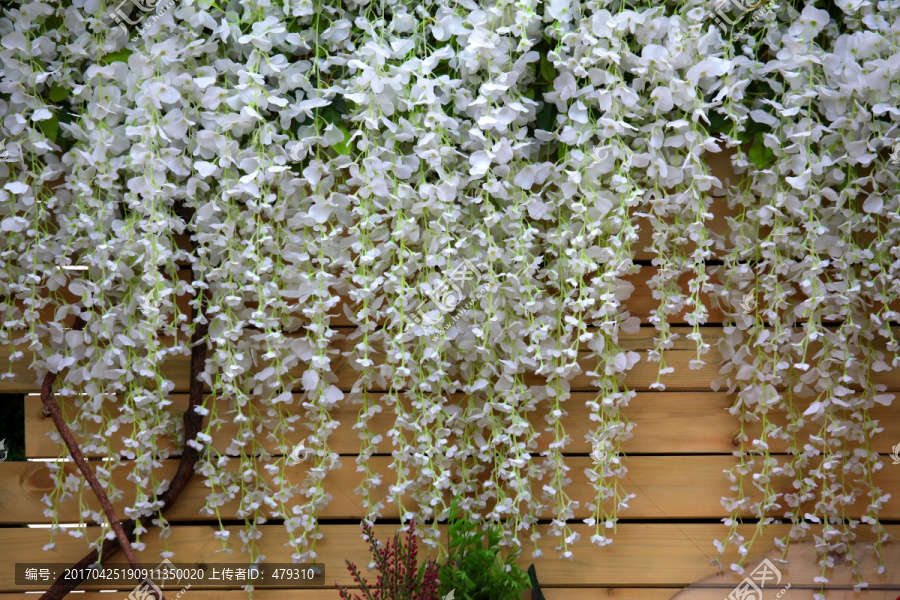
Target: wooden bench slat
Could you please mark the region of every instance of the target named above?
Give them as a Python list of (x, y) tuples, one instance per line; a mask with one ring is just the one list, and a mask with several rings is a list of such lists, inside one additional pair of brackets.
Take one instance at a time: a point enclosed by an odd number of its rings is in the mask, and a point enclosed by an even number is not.
[[(679, 588), (551, 588), (545, 589), (541, 586), (548, 600), (668, 600), (682, 590)], [(295, 589), (255, 590), (253, 594), (255, 600), (341, 600), (337, 589), (331, 587), (326, 589)], [(242, 590), (200, 590), (193, 587), (182, 596), (180, 600), (248, 600), (248, 593)], [(73, 597), (78, 600), (110, 600), (110, 593), (86, 592)], [(0, 593), (0, 600), (35, 600), (36, 594), (20, 593)], [(894, 600), (893, 596), (889, 598), (870, 594), (864, 596), (864, 600)], [(523, 600), (531, 600), (530, 590), (522, 596)]]
[[(636, 424), (632, 438), (623, 443), (623, 452), (630, 454), (652, 453), (675, 454), (730, 453), (736, 449), (732, 439), (739, 429), (739, 421), (726, 410), (733, 404), (733, 396), (712, 392), (667, 392), (640, 392), (623, 411), (625, 416)], [(26, 456), (30, 458), (57, 458), (60, 448), (46, 435), (54, 429), (51, 419), (42, 415), (42, 403), (37, 395), (25, 397)], [(586, 437), (591, 430), (590, 409), (584, 404), (597, 398), (595, 393), (575, 392), (562, 406), (567, 413), (562, 419), (563, 428), (571, 435), (571, 442), (566, 451), (572, 453), (588, 453), (592, 450)], [(332, 450), (340, 454), (358, 454), (360, 446), (359, 431), (351, 428), (356, 422), (360, 404), (340, 403), (331, 415), (341, 424), (328, 439)], [(889, 406), (876, 405), (871, 412), (872, 418), (878, 420), (885, 430), (870, 440), (870, 447), (882, 454), (890, 453), (894, 444), (900, 441), (900, 400)], [(384, 437), (396, 421), (392, 411), (385, 410), (375, 415), (369, 422), (368, 431)], [(230, 423), (211, 433), (213, 446), (223, 453), (237, 432), (237, 425)], [(542, 439), (549, 439), (553, 432), (544, 432), (548, 403), (540, 402), (535, 411), (527, 416), (538, 429)], [(299, 404), (304, 394), (294, 393), (294, 403), (286, 408), (293, 414), (300, 414), (301, 418), (295, 425), (297, 442), (306, 436), (304, 413)], [(184, 394), (173, 394), (171, 409), (180, 413), (186, 409), (189, 398)], [(278, 454), (277, 445), (264, 434), (256, 438), (269, 453)], [(162, 438), (158, 446), (179, 455), (181, 449), (175, 447), (169, 438)], [(769, 416), (778, 425), (786, 425), (785, 413), (774, 411)], [(378, 453), (390, 453), (393, 448), (386, 437), (378, 446)], [(76, 411), (72, 399), (60, 398), (59, 402), (66, 411)], [(762, 429), (761, 423), (747, 426), (748, 435), (758, 437)], [(124, 448), (120, 435), (113, 435), (111, 446), (117, 452)], [(772, 452), (786, 452), (785, 442), (773, 441), (770, 445)], [(820, 427), (809, 423), (799, 434), (803, 436), (817, 432)], [(99, 425), (87, 423), (86, 430), (97, 433)], [(450, 402), (461, 402), (463, 395), (455, 394), (450, 396)], [(110, 411), (117, 411), (111, 400), (103, 407)]]
[[(636, 494), (627, 510), (620, 512), (620, 519), (675, 519), (722, 518), (729, 515), (721, 505), (720, 498), (732, 495), (723, 472), (736, 464), (737, 459), (730, 456), (635, 456), (622, 459), (629, 472), (621, 483), (626, 492)], [(0, 523), (50, 523), (43, 515), (42, 496), (52, 490), (52, 482), (47, 464), (42, 462), (0, 462)], [(324, 488), (333, 500), (318, 514), (321, 519), (361, 518), (366, 514), (360, 503), (361, 497), (353, 492), (362, 482), (364, 473), (358, 472), (354, 458), (342, 457), (342, 466), (329, 473)], [(182, 492), (177, 503), (164, 514), (172, 522), (190, 520), (215, 520), (215, 516), (206, 516), (200, 513), (209, 491), (198, 474)], [(586, 473), (593, 463), (589, 457), (569, 457), (571, 483), (565, 487), (567, 494), (581, 504), (574, 514), (578, 520), (592, 516), (586, 505), (597, 497)], [(392, 458), (380, 456), (371, 458), (372, 468), (383, 476), (382, 483), (375, 490), (376, 497), (383, 497), (396, 480), (395, 472), (389, 468)], [(900, 498), (900, 470), (887, 467), (876, 473), (875, 483), (894, 498)], [(123, 501), (115, 503), (120, 515), (123, 507), (134, 500), (134, 485), (126, 479), (129, 470), (127, 466), (114, 470), (114, 482), (124, 493)], [(77, 501), (68, 501), (60, 507), (60, 522), (78, 522), (79, 509)], [(312, 463), (308, 462), (285, 468), (286, 477), (298, 484), (304, 480)], [(155, 472), (159, 479), (171, 479), (177, 467), (178, 460), (167, 460)], [(887, 502), (880, 515), (883, 520), (900, 519), (900, 502)], [(234, 500), (218, 508), (223, 519), (233, 519), (239, 502)], [(773, 478), (773, 486), (777, 492), (793, 492), (788, 477)], [(858, 518), (866, 513), (868, 499), (864, 496), (847, 514)], [(382, 514), (387, 518), (399, 518), (399, 509), (391, 503)], [(93, 509), (99, 510), (96, 500), (88, 491), (85, 498)], [(533, 493), (540, 495), (544, 481), (534, 481)], [(78, 472), (72, 462), (63, 466), (67, 472)], [(237, 461), (231, 461), (227, 469), (233, 472), (237, 467)], [(264, 472), (263, 476), (270, 481), (273, 477)], [(777, 456), (780, 461), (787, 457)]]
[[(723, 600), (723, 591), (727, 594), (730, 590), (699, 588), (641, 587), (616, 588), (612, 587), (551, 587), (542, 585), (542, 590), (547, 600)], [(321, 589), (274, 589), (254, 591), (254, 599), (259, 600), (341, 600), (337, 588)], [(851, 588), (837, 588), (825, 585), (828, 600), (896, 600), (900, 588), (891, 587), (854, 592)], [(212, 590), (193, 587), (182, 596), (185, 600), (247, 600), (249, 594), (242, 590)], [(792, 587), (779, 594), (779, 600), (809, 600), (813, 590), (807, 587)], [(111, 594), (103, 592), (83, 592), (76, 590), (74, 597), (80, 600), (109, 600)], [(0, 593), (0, 600), (34, 600), (39, 592)], [(531, 591), (527, 590), (522, 596), (522, 600), (531, 600)], [(359, 589), (352, 586), (344, 586), (356, 593)], [(776, 586), (776, 590), (783, 589)]]
[[(626, 524), (619, 524), (614, 544), (600, 548), (587, 541), (594, 530), (580, 523), (572, 526), (583, 538), (574, 547), (573, 560), (560, 560), (555, 550), (559, 538), (550, 537), (548, 527), (541, 525), (542, 538), (538, 543), (545, 555), (531, 559), (529, 543), (525, 542), (525, 553), (520, 562), (524, 568), (534, 562), (542, 586), (552, 587), (565, 586), (634, 586), (685, 587), (716, 572), (708, 562), (716, 553), (711, 540), (725, 536), (727, 528), (720, 524)], [(157, 564), (164, 546), (176, 554), (172, 562), (189, 564), (220, 562), (249, 563), (249, 556), (241, 551), (237, 527), (230, 527), (233, 553), (223, 554), (213, 534), (217, 527), (173, 526), (171, 537), (161, 541), (153, 531), (141, 536), (147, 548), (138, 554), (142, 562)], [(321, 526), (325, 537), (317, 543), (318, 562), (324, 563), (326, 580), (348, 585), (352, 580), (343, 563), (346, 558), (364, 568), (370, 558), (357, 525), (326, 525)], [(42, 548), (49, 540), (48, 530), (0, 528), (0, 548), (16, 548), (16, 562), (74, 563), (85, 553), (86, 542), (64, 534), (57, 537), (56, 552), (44, 552)], [(885, 545), (884, 562), (895, 567), (882, 575), (875, 574), (873, 558), (863, 555), (867, 532), (860, 530), (860, 542), (855, 550), (860, 556), (864, 575), (872, 586), (900, 585), (900, 543)], [(282, 525), (262, 525), (263, 534), (256, 545), (269, 562), (290, 562), (291, 548), (285, 546), (287, 536)], [(819, 572), (811, 544), (800, 544), (790, 556), (790, 572), (785, 574), (784, 582), (810, 583)], [(748, 556), (749, 561), (757, 560), (773, 551), (773, 537), (787, 535), (789, 526), (773, 525), (758, 537)], [(42, 587), (14, 586), (14, 561), (5, 561), (0, 567), (0, 591), (20, 591)], [(832, 576), (832, 586), (853, 583), (845, 569), (841, 568)], [(383, 541), (394, 534), (394, 525), (375, 525), (376, 536)], [(724, 557), (725, 565), (736, 560), (737, 552), (731, 548)], [(895, 538), (900, 532), (900, 526), (892, 525), (886, 528)], [(753, 526), (741, 526), (741, 534), (752, 535)], [(92, 527), (88, 534), (93, 539), (98, 530)]]

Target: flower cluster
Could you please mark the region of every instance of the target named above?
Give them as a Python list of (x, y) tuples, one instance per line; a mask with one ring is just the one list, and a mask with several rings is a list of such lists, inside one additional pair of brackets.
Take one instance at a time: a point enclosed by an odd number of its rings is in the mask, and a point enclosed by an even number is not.
[[(740, 419), (738, 465), (726, 473), (736, 494), (722, 503), (731, 512), (727, 542), (734, 543), (743, 558), (760, 530), (777, 518), (792, 523), (789, 535), (775, 541), (786, 555), (789, 542), (812, 534), (822, 569), (816, 581), (827, 584), (827, 570), (838, 555), (857, 567), (851, 547), (860, 524), (867, 524), (874, 537), (874, 553), (882, 571), (881, 546), (888, 537), (877, 516), (889, 497), (872, 480), (882, 461), (869, 442), (880, 429), (870, 410), (894, 400), (878, 374), (900, 366), (896, 333), (891, 326), (900, 316), (896, 309), (900, 284), (896, 251), (900, 238), (897, 209), (900, 205), (897, 171), (889, 165), (886, 150), (896, 138), (896, 85), (880, 64), (897, 40), (897, 27), (878, 22), (873, 5), (838, 3), (839, 11), (788, 5), (776, 20), (792, 23), (784, 33), (767, 23), (762, 37), (742, 33), (722, 93), (721, 134), (727, 145), (736, 148), (732, 164), (745, 175), (739, 185), (728, 187), (726, 200), (732, 212), (716, 296), (726, 317), (724, 336), (718, 341), (723, 377), (712, 384), (736, 395), (731, 413)], [(736, 530), (741, 516), (758, 517), (757, 530), (749, 541)], [(754, 311), (738, 310), (744, 294), (754, 299)], [(780, 491), (772, 480), (786, 475), (794, 485)], [(865, 513), (860, 519), (855, 505), (862, 499)]]

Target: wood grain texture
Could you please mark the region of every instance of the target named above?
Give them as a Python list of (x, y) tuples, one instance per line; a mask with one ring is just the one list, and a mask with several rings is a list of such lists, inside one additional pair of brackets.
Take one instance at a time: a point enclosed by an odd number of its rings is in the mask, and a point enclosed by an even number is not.
[[(719, 519), (729, 515), (721, 505), (720, 498), (732, 494), (722, 471), (735, 466), (737, 458), (729, 456), (635, 456), (622, 459), (629, 472), (620, 482), (625, 491), (637, 495), (619, 515), (624, 522), (633, 519)], [(52, 482), (46, 463), (36, 462), (0, 462), (0, 523), (50, 523), (43, 515), (42, 496), (52, 490)], [(330, 472), (324, 483), (325, 491), (334, 498), (318, 515), (320, 519), (358, 519), (366, 515), (354, 490), (362, 483), (363, 473), (357, 472), (355, 460), (345, 456), (340, 467)], [(164, 515), (171, 521), (214, 521), (215, 517), (201, 514), (209, 490), (199, 474), (187, 485), (179, 499)], [(585, 507), (597, 497), (587, 474), (593, 462), (589, 457), (570, 457), (567, 461), (572, 481), (566, 488), (567, 495), (580, 503), (574, 517), (581, 519), (591, 517), (591, 512)], [(382, 483), (374, 489), (377, 497), (386, 496), (390, 485), (396, 482), (395, 472), (390, 469), (391, 457), (375, 457), (370, 461), (374, 470), (383, 476)], [(894, 498), (900, 498), (900, 469), (887, 467), (876, 473), (875, 484)], [(113, 480), (125, 497), (114, 505), (118, 513), (134, 499), (134, 486), (126, 478), (130, 470), (126, 465), (115, 470)], [(79, 506), (76, 499), (60, 505), (60, 522), (79, 522)], [(285, 467), (285, 476), (299, 484), (306, 478), (310, 463)], [(172, 479), (178, 460), (167, 460), (155, 471), (159, 479)], [(883, 520), (900, 519), (900, 502), (889, 501), (880, 515)], [(219, 514), (225, 519), (234, 519), (238, 501), (234, 500), (220, 507)], [(773, 478), (773, 486), (778, 493), (792, 491), (788, 477)], [(864, 497), (846, 513), (857, 518), (864, 514), (868, 500)], [(382, 514), (387, 518), (399, 519), (399, 509), (391, 503)], [(532, 484), (533, 494), (540, 495), (545, 480), (534, 480)], [(97, 501), (86, 493), (87, 504), (96, 511)], [(235, 460), (226, 467), (232, 473), (238, 467)], [(63, 466), (66, 472), (76, 472), (70, 463)], [(264, 478), (271, 482), (273, 477), (263, 472)], [(786, 457), (775, 455), (780, 462)], [(812, 510), (812, 503), (805, 509)]]
[[(709, 589), (654, 588), (642, 587), (617, 588), (613, 587), (550, 588), (542, 589), (547, 600), (671, 600), (678, 593), (677, 600), (722, 600), (729, 590)], [(341, 600), (338, 591), (330, 588), (321, 590), (282, 589), (274, 590), (258, 590), (254, 592), (254, 600)], [(849, 589), (827, 588), (827, 600), (897, 600), (899, 589), (868, 590), (856, 593)], [(191, 588), (178, 600), (249, 600), (247, 592), (236, 590), (204, 590)], [(781, 596), (779, 600), (812, 600), (811, 590), (792, 587)], [(110, 600), (113, 593), (87, 592), (73, 597), (78, 600)], [(35, 593), (0, 593), (0, 600), (35, 600)], [(523, 600), (531, 600), (530, 591), (523, 594)]]
[[(544, 591), (546, 600), (668, 600), (681, 590), (677, 588), (551, 588)], [(254, 591), (254, 600), (340, 600), (340, 595), (334, 587), (324, 589), (293, 589), (259, 590)], [(240, 590), (204, 590), (193, 587), (178, 599), (181, 600), (248, 600), (248, 593)], [(73, 597), (78, 600), (112, 600), (118, 600), (121, 595), (96, 592), (87, 592)], [(35, 594), (17, 593), (0, 593), (0, 600), (34, 600)], [(894, 600), (894, 597), (883, 597), (872, 594), (863, 597), (859, 600)], [(530, 590), (522, 595), (522, 600), (531, 600)], [(714, 600), (723, 600), (718, 597)]]
[[(630, 455), (646, 453), (663, 454), (690, 454), (731, 453), (736, 449), (733, 440), (740, 427), (738, 420), (728, 412), (734, 397), (723, 393), (707, 392), (666, 392), (639, 392), (624, 410), (624, 415), (636, 425), (632, 437), (623, 444), (623, 452)], [(567, 414), (562, 417), (562, 425), (571, 438), (566, 453), (586, 454), (592, 451), (588, 437), (592, 429), (591, 413), (585, 403), (596, 399), (596, 393), (576, 392), (562, 405)], [(42, 415), (40, 399), (35, 396), (25, 396), (26, 455), (30, 458), (56, 458), (59, 454), (59, 448), (48, 435), (53, 429), (50, 419)], [(352, 429), (357, 420), (360, 405), (343, 402), (331, 414), (340, 424), (328, 439), (332, 451), (346, 456), (359, 453), (360, 443), (357, 430)], [(870, 447), (882, 454), (890, 453), (893, 445), (900, 442), (900, 400), (889, 406), (875, 405), (870, 414), (884, 430), (870, 440)], [(232, 423), (211, 432), (213, 446), (223, 453), (237, 432), (237, 426)], [(552, 432), (545, 431), (548, 403), (542, 400), (528, 417), (545, 440), (552, 440)], [(383, 411), (370, 419), (368, 430), (385, 437), (396, 419), (389, 411)], [(292, 438), (299, 442), (306, 434), (304, 413), (299, 406), (304, 394), (294, 393), (294, 403), (288, 407), (291, 413), (301, 415)], [(171, 410), (181, 412), (187, 407), (187, 394), (173, 394)], [(263, 434), (256, 438), (269, 453), (279, 454), (277, 443)], [(178, 455), (180, 447), (167, 438), (161, 438), (158, 446)], [(780, 427), (786, 424), (785, 413), (774, 411), (769, 414), (772, 421)], [(378, 453), (388, 454), (394, 449), (389, 439), (385, 438), (377, 447)], [(125, 448), (120, 435), (108, 437), (115, 452)], [(758, 437), (762, 430), (761, 424), (751, 424), (747, 426), (748, 436)], [(808, 424), (801, 431), (802, 439), (820, 429), (817, 425)], [(786, 442), (773, 441), (770, 445), (773, 452), (786, 452)], [(60, 400), (61, 405), (70, 415), (75, 409), (72, 399)], [(84, 425), (87, 432), (99, 435), (99, 426), (91, 422)], [(449, 401), (456, 404), (465, 398), (460, 394), (452, 394)], [(103, 405), (106, 410), (117, 411), (111, 400)]]
[[(668, 600), (681, 590), (677, 588), (551, 588), (544, 591), (546, 600)], [(340, 600), (340, 595), (334, 587), (325, 589), (295, 589), (255, 590), (253, 596), (254, 600)], [(204, 590), (193, 587), (178, 599), (181, 600), (248, 600), (248, 593), (241, 590)], [(78, 600), (111, 600), (111, 594), (98, 592), (87, 592), (73, 597)], [(0, 600), (34, 600), (36, 594), (20, 593), (0, 593)], [(894, 600), (894, 597), (871, 595), (861, 596), (860, 600)], [(531, 600), (530, 590), (522, 595), (522, 600)], [(119, 599), (119, 593), (113, 600)]]
[[(582, 537), (571, 560), (559, 560), (555, 549), (559, 539), (551, 537), (547, 527), (540, 527), (543, 536), (538, 545), (545, 555), (534, 559), (529, 555), (530, 543), (523, 541), (526, 551), (520, 562), (525, 567), (534, 562), (542, 587), (634, 586), (685, 587), (717, 572), (709, 563), (716, 553), (711, 540), (723, 536), (727, 528), (722, 525), (690, 524), (627, 524), (619, 524), (613, 545), (599, 548), (587, 542), (593, 530), (582, 523), (572, 526)], [(172, 536), (162, 541), (152, 532), (141, 537), (148, 547), (138, 555), (144, 563), (154, 563), (165, 544), (176, 554), (172, 562), (191, 564), (219, 562), (249, 563), (249, 556), (241, 551), (237, 533), (240, 528), (230, 527), (233, 553), (220, 553), (220, 544), (212, 538), (216, 527), (180, 526), (172, 528)], [(326, 580), (348, 585), (352, 580), (344, 565), (344, 558), (362, 566), (368, 564), (369, 555), (357, 525), (323, 525), (324, 536), (317, 547), (318, 561), (324, 563)], [(21, 562), (72, 563), (83, 555), (86, 543), (66, 535), (57, 536), (57, 551), (41, 551), (49, 538), (47, 529), (0, 529), (0, 548), (16, 548), (15, 560)], [(282, 526), (263, 524), (258, 546), (269, 562), (290, 562), (291, 549), (285, 546), (287, 536)], [(784, 581), (811, 584), (819, 569), (809, 548), (803, 547), (789, 557), (791, 568)], [(789, 527), (774, 524), (759, 536), (748, 557), (750, 562), (772, 552), (774, 536), (787, 535)], [(871, 586), (900, 586), (900, 572), (895, 568), (882, 575), (876, 575), (871, 559), (863, 559), (863, 572)], [(14, 562), (5, 560), (0, 567), (0, 592), (40, 589), (14, 585)], [(890, 543), (885, 548), (885, 564), (900, 565), (900, 543)], [(834, 569), (832, 585), (846, 585), (852, 581), (845, 569)], [(394, 525), (375, 525), (377, 539), (385, 539), (393, 534)], [(861, 555), (865, 552), (865, 532), (860, 532), (861, 541), (855, 550)], [(736, 560), (737, 552), (730, 551), (724, 556), (725, 565)], [(900, 535), (900, 526), (893, 525), (886, 528), (894, 536)], [(752, 526), (741, 526), (743, 535), (752, 535)], [(92, 527), (87, 535), (93, 539), (98, 531)]]

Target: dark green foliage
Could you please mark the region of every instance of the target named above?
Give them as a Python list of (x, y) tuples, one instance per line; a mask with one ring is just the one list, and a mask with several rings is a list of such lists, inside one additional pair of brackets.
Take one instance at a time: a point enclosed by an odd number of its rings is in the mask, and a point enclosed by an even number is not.
[(750, 147), (748, 151), (749, 160), (760, 169), (763, 169), (773, 161), (775, 157), (773, 151), (769, 148), (764, 146), (762, 137), (760, 134), (756, 134), (756, 141)]
[(100, 58), (98, 62), (105, 65), (114, 62), (127, 62), (128, 59), (133, 52), (132, 50), (124, 48), (106, 55), (104, 57)]
[(449, 555), (440, 568), (439, 575), (441, 593), (446, 594), (455, 590), (454, 600), (520, 600), (523, 591), (528, 589), (528, 576), (518, 565), (516, 561), (520, 553), (518, 549), (508, 552), (505, 558), (501, 556), (500, 542), (503, 536), (498, 525), (488, 526), (486, 531), (482, 530), (483, 524), (474, 523), (459, 517), (455, 502), (451, 507), (448, 525)]

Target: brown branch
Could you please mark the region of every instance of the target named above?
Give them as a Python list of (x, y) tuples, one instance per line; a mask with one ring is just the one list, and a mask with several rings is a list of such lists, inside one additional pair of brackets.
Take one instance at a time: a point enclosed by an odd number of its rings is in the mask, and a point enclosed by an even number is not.
[[(140, 569), (141, 565), (123, 529), (122, 524), (108, 496), (93, 470), (85, 458), (79, 446), (65, 420), (53, 395), (53, 387), (58, 373), (48, 372), (43, 381), (41, 389), (41, 398), (44, 408), (49, 415), (78, 468), (97, 498), (102, 509), (106, 516), (111, 528), (120, 544), (130, 565), (136, 569)], [(80, 316), (76, 319), (73, 330), (83, 330), (85, 323)]]
[[(206, 337), (208, 332), (208, 322), (204, 315), (201, 322), (196, 324), (191, 343), (191, 375), (189, 393), (189, 405), (183, 416), (184, 432), (184, 446), (177, 470), (168, 488), (158, 498), (162, 506), (155, 514), (142, 516), (138, 521), (130, 519), (123, 524), (128, 544), (123, 545), (118, 537), (103, 544), (99, 552), (97, 548), (91, 551), (75, 564), (69, 574), (78, 576), (66, 579), (58, 578), (46, 593), (42, 595), (40, 600), (60, 600), (83, 581), (84, 570), (96, 563), (107, 561), (114, 556), (119, 549), (129, 545), (135, 538), (134, 529), (138, 522), (145, 528), (149, 528), (153, 520), (162, 517), (162, 509), (171, 506), (192, 477), (195, 465), (199, 457), (199, 452), (186, 442), (195, 439), (202, 425), (203, 417), (193, 409), (203, 404), (203, 385), (199, 378), (205, 367), (207, 351)], [(205, 293), (201, 292), (198, 312), (203, 315)]]

